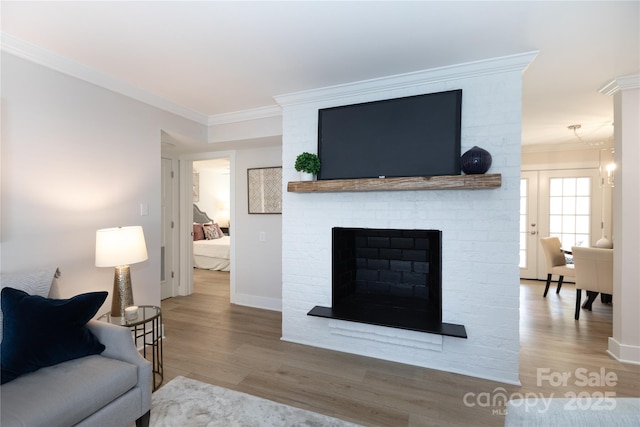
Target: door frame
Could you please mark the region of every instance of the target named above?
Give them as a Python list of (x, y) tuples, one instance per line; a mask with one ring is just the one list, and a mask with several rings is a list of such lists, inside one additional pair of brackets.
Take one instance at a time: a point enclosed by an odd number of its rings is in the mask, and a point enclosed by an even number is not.
[[(169, 230), (170, 236), (168, 240), (169, 244), (165, 245), (165, 260), (167, 252), (169, 254), (170, 264), (170, 271), (174, 274), (170, 277), (165, 277), (165, 281), (169, 280), (169, 284), (170, 295), (164, 298), (172, 297), (178, 295), (178, 288), (177, 284), (180, 273), (179, 252), (179, 247), (176, 243), (176, 239), (179, 234), (178, 229), (179, 207), (178, 203), (179, 187), (179, 178), (176, 173), (178, 169), (179, 165), (178, 159), (174, 156), (168, 155), (163, 153), (161, 156), (161, 162), (165, 159), (171, 161), (170, 171), (172, 176), (170, 180), (171, 206), (170, 205), (171, 216), (174, 226)], [(163, 168), (161, 164), (162, 179), (165, 180)], [(161, 226), (163, 229), (165, 225), (163, 220), (161, 220)], [(161, 300), (162, 298), (162, 288), (161, 290)], [(164, 192), (161, 197), (164, 198)]]
[(236, 289), (235, 272), (236, 234), (233, 229), (235, 223), (236, 201), (235, 181), (236, 159), (236, 150), (180, 155), (179, 160), (180, 179), (179, 194), (179, 202), (180, 220), (178, 244), (179, 248), (181, 269), (180, 276), (179, 295), (187, 296), (193, 293), (193, 213), (193, 162), (221, 158), (229, 158), (230, 164), (230, 254), (231, 261), (230, 276), (230, 299), (234, 300)]

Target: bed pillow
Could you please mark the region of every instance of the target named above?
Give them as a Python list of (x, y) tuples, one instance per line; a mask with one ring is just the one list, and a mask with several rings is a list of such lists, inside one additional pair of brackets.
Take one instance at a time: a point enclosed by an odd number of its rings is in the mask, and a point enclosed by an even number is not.
[(216, 233), (215, 228), (214, 230), (213, 224), (203, 224), (203, 228), (205, 237), (205, 239), (210, 240), (215, 239)]
[(108, 294), (107, 292), (96, 292), (81, 294), (69, 299), (51, 299), (36, 295), (30, 295), (21, 290), (5, 287), (1, 293), (1, 306), (4, 313), (3, 339), (0, 346), (1, 384), (11, 381), (21, 375), (66, 361), (103, 352), (105, 347), (85, 325), (93, 317), (104, 302)]
[(224, 236), (218, 224), (214, 223), (212, 224), (203, 224), (203, 226), (205, 237), (208, 240), (218, 239)]
[(203, 225), (198, 223), (194, 223), (193, 226), (193, 240), (196, 241), (200, 240), (204, 240), (205, 238), (203, 227)]

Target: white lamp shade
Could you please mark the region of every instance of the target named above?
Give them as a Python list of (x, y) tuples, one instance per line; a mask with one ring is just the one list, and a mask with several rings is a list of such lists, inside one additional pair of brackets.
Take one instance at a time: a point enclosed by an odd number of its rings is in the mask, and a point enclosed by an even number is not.
[(143, 230), (141, 226), (131, 226), (96, 230), (96, 246), (95, 265), (98, 267), (111, 267), (128, 265), (147, 260), (148, 256), (144, 236)]

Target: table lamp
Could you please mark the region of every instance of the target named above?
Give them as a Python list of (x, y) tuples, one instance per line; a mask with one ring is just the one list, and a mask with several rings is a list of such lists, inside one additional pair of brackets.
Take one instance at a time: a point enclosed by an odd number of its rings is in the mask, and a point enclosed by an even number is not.
[(114, 281), (112, 298), (111, 315), (115, 317), (125, 317), (125, 307), (133, 305), (133, 297), (129, 265), (147, 260), (148, 256), (142, 226), (131, 226), (96, 230), (96, 245), (95, 266), (100, 267), (115, 267)]

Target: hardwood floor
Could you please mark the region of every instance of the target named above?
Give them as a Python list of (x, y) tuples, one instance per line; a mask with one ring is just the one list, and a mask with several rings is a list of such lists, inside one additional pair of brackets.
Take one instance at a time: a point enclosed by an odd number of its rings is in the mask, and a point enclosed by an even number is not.
[[(565, 393), (587, 392), (584, 396), (596, 398), (599, 392), (609, 391), (620, 397), (640, 397), (640, 366), (619, 363), (606, 353), (607, 339), (611, 334), (612, 307), (595, 301), (592, 312), (582, 310), (579, 322), (574, 320), (575, 288), (570, 284), (564, 284), (560, 296), (551, 291), (543, 300), (544, 282), (524, 281), (521, 285), (521, 341), (520, 374), (522, 386), (514, 386), (470, 377), (321, 349), (281, 341), (281, 313), (229, 304), (228, 273), (196, 270), (194, 274), (194, 295), (171, 298), (162, 302), (165, 331), (164, 354), (165, 384), (174, 377), (180, 375), (368, 426), (501, 426), (504, 422), (503, 406), (494, 406), (481, 399), (498, 397), (501, 391), (508, 395), (533, 393), (546, 397), (565, 397)], [(545, 380), (539, 381), (537, 368), (548, 368), (550, 375), (566, 372), (572, 374), (565, 385), (556, 386)], [(603, 372), (609, 375), (610, 385), (595, 384)], [(582, 377), (575, 374), (592, 378), (587, 385), (576, 384)]]

